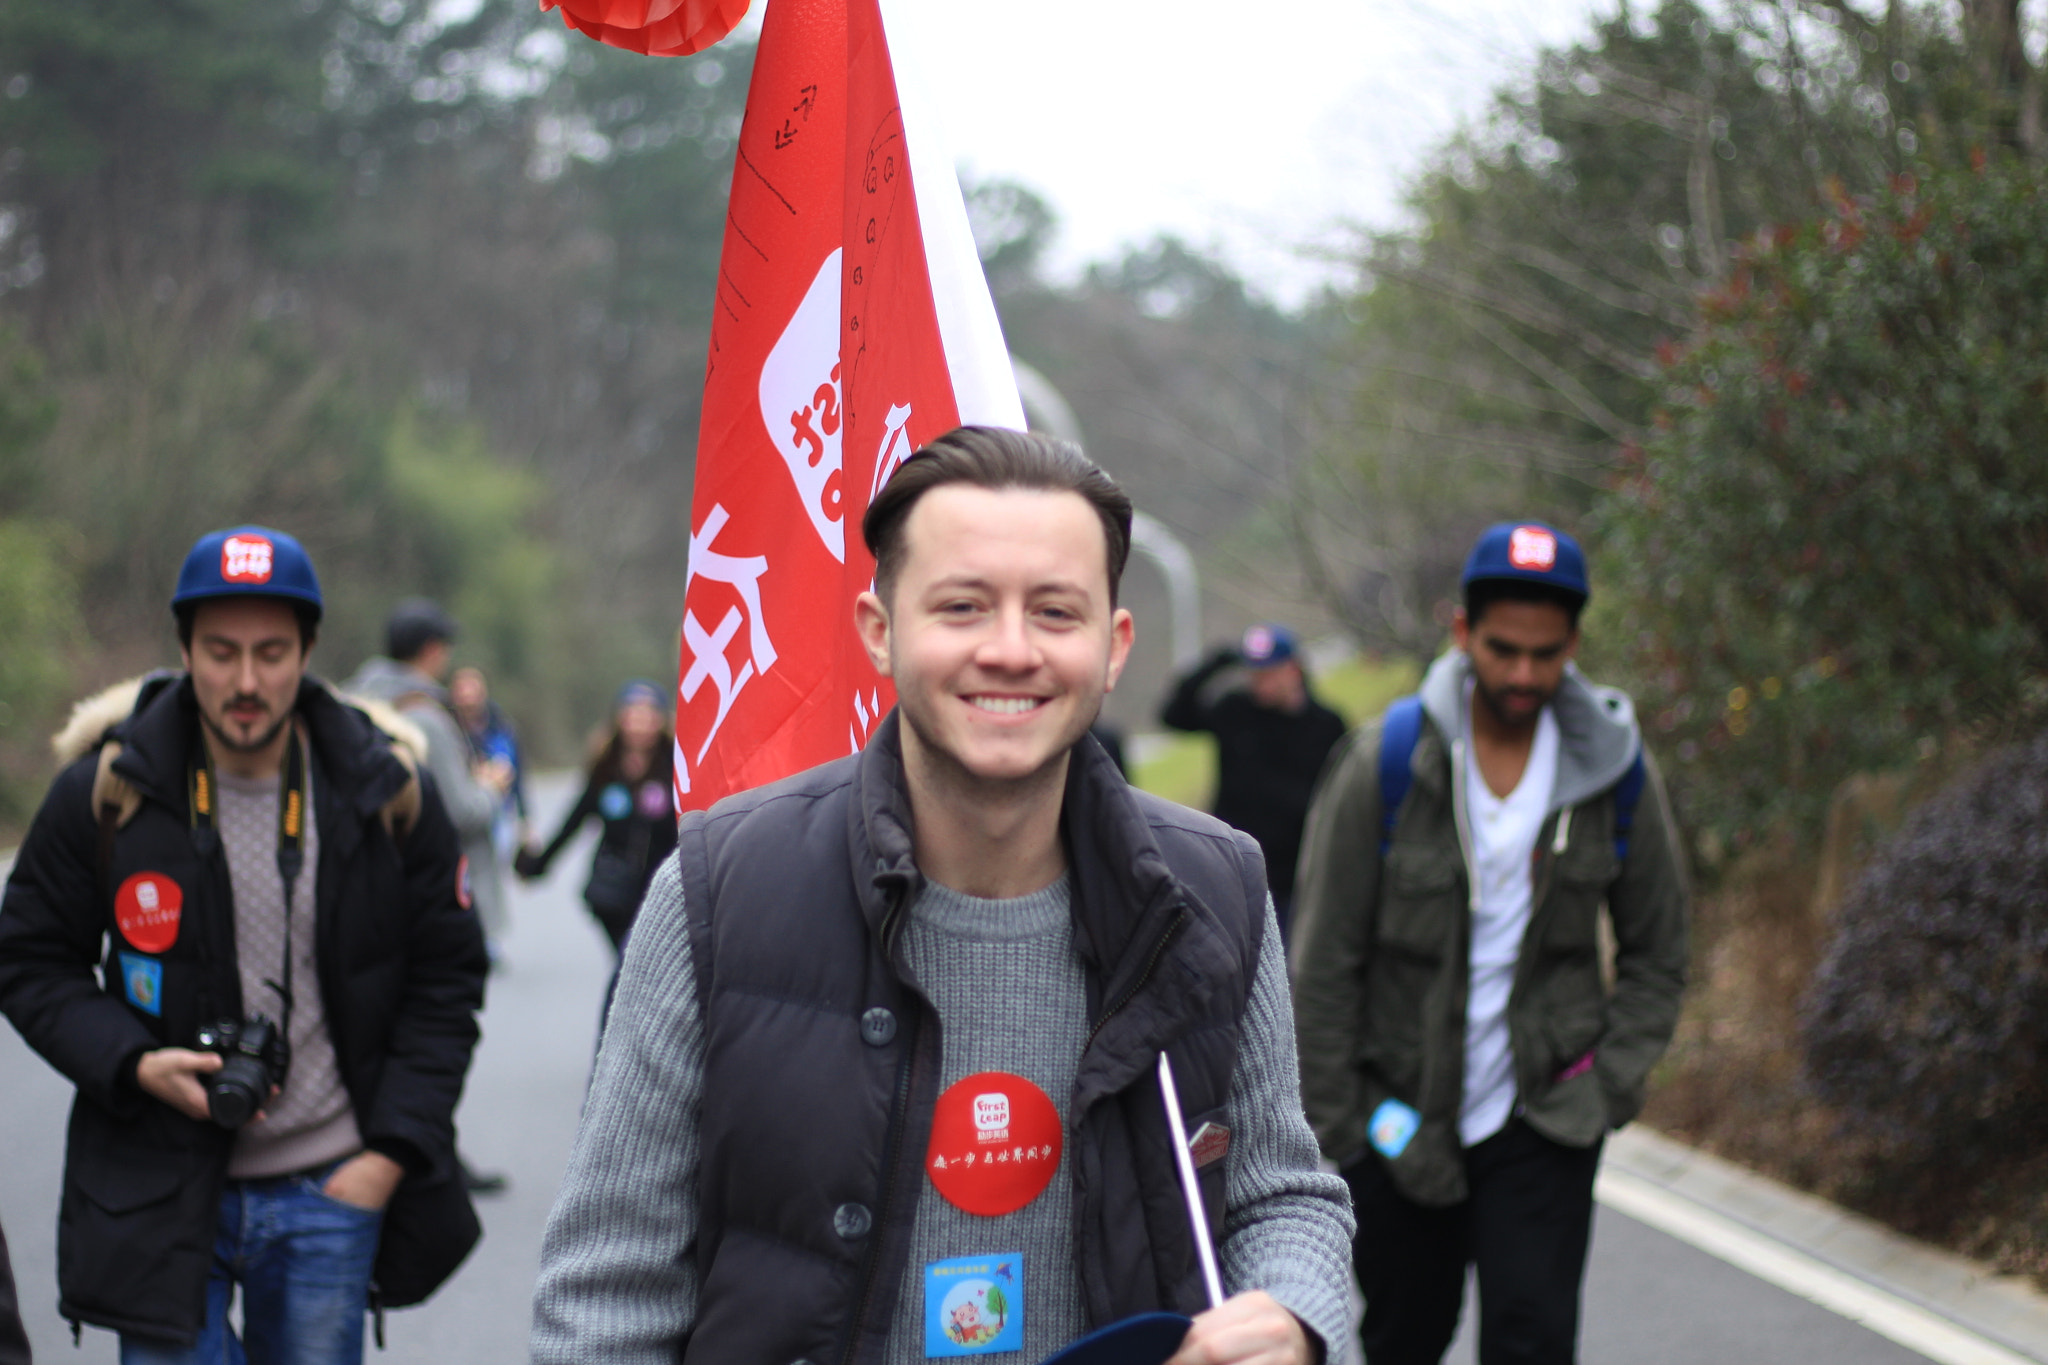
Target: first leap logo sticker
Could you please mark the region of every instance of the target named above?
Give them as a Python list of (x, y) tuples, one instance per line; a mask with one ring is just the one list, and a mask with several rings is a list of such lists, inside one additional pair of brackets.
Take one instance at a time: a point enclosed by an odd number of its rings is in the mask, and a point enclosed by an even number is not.
[(1547, 529), (1539, 526), (1523, 526), (1515, 528), (1510, 536), (1509, 561), (1514, 568), (1532, 571), (1547, 572), (1555, 566), (1558, 546), (1555, 535)]
[(121, 935), (132, 947), (145, 953), (158, 954), (170, 948), (177, 939), (182, 913), (182, 888), (165, 874), (145, 871), (132, 875), (122, 882), (115, 895), (115, 919)]
[(927, 1172), (934, 1186), (947, 1201), (968, 1213), (998, 1217), (1028, 1205), (1044, 1191), (1059, 1165), (1063, 1146), (1062, 1124), (1056, 1107), (1040, 1088), (1021, 1076), (996, 1072), (970, 1074), (945, 1090), (937, 1102), (927, 1156)]
[(274, 559), (274, 545), (267, 537), (245, 536), (229, 536), (222, 544), (221, 577), (228, 583), (259, 584), (268, 582), (272, 576)]

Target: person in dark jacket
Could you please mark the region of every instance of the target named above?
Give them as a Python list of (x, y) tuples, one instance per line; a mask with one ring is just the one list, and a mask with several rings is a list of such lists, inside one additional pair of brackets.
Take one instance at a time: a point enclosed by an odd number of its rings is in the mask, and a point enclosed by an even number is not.
[(19, 1313), (17, 1292), (7, 1251), (4, 1230), (0, 1230), (0, 1365), (31, 1365), (31, 1348)]
[[(1213, 819), (1131, 789), (1087, 732), (1128, 657), (1133, 625), (1115, 595), (1129, 543), (1130, 501), (1072, 445), (1025, 433), (963, 427), (909, 458), (871, 504), (863, 528), (877, 571), (855, 621), (875, 670), (893, 680), (899, 701), (862, 752), (689, 813), (635, 923), (575, 1149), (544, 1241), (531, 1350), (536, 1365), (832, 1360), (898, 1365), (969, 1346), (1034, 1361), (1092, 1328), (1151, 1309), (1196, 1314), (1175, 1363), (1310, 1365), (1347, 1330), (1344, 1256), (1350, 1221), (1340, 1182), (1319, 1172), (1297, 1089), (1284, 971), (1256, 845)], [(1218, 1242), (1225, 1302), (1210, 1308), (1158, 1072), (1170, 1055), (1206, 1232)]]
[(1353, 1252), (1366, 1307), (1360, 1336), (1367, 1365), (1435, 1365), (1453, 1343), (1471, 1270), (1478, 1288), (1477, 1358), (1484, 1365), (1567, 1365), (1577, 1359), (1579, 1308), (1603, 1135), (1633, 1119), (1678, 1020), (1689, 954), (1687, 879), (1672, 816), (1628, 696), (1585, 679), (1572, 661), (1590, 588), (1582, 548), (1568, 535), (1540, 523), (1503, 523), (1486, 531), (1468, 556), (1452, 649), (1434, 661), (1416, 694), (1346, 740), (1322, 781), (1307, 824), (1293, 965), (1305, 1104), (1325, 1154), (1349, 1182), (1362, 1231)]
[[(1223, 646), (1178, 681), (1160, 711), (1161, 723), (1180, 731), (1213, 733), (1217, 740), (1218, 775), (1214, 812), (1219, 819), (1255, 837), (1263, 851), (1283, 935), (1288, 932), (1302, 830), (1318, 775), (1347, 728), (1340, 717), (1313, 697), (1293, 633), (1280, 625), (1260, 624), (1246, 630), (1241, 647)], [(1242, 665), (1243, 684), (1218, 691), (1219, 674)]]
[[(431, 782), (418, 773), (418, 733), (393, 716), (385, 730), (306, 672), (322, 607), (314, 569), (295, 539), (257, 526), (204, 536), (186, 559), (173, 600), (185, 669), (113, 688), (76, 712), (59, 747), (70, 758), (33, 821), (0, 901), (0, 1006), (32, 1048), (76, 1083), (57, 1236), (62, 1314), (120, 1332), (123, 1364), (237, 1359), (357, 1365), (366, 1306), (417, 1303), (448, 1277), (478, 1238), (478, 1222), (455, 1170), (452, 1120), (475, 1039), (486, 964), (478, 921), (464, 902), (457, 838)], [(242, 1295), (240, 1343), (227, 1315), (238, 1284)]]
[(654, 871), (675, 847), (673, 738), (668, 726), (665, 694), (651, 682), (636, 679), (622, 687), (616, 699), (612, 726), (599, 745), (587, 771), (584, 790), (548, 843), (540, 849), (523, 849), (515, 859), (515, 870), (526, 879), (542, 877), (558, 854), (594, 815), (602, 821), (600, 840), (584, 892), (585, 902), (620, 954)]

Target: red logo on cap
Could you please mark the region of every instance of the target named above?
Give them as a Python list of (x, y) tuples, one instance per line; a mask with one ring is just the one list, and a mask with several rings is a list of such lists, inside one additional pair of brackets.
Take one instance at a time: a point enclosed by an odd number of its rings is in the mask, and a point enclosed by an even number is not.
[(182, 913), (182, 888), (168, 876), (154, 872), (141, 872), (130, 876), (119, 886), (115, 899), (116, 924), (123, 938), (135, 948), (146, 953), (163, 953), (177, 940)]
[(1552, 532), (1540, 526), (1517, 527), (1511, 534), (1509, 546), (1509, 561), (1514, 568), (1539, 572), (1548, 571), (1555, 566), (1557, 555), (1557, 540)]
[(230, 536), (223, 542), (221, 571), (224, 581), (231, 583), (261, 584), (269, 581), (273, 573), (274, 546), (268, 538), (254, 536)]
[(1041, 1195), (1059, 1166), (1063, 1146), (1062, 1125), (1055, 1105), (1039, 1087), (1019, 1075), (986, 1071), (968, 1076), (946, 1089), (937, 1103), (926, 1160), (927, 1172), (935, 1188), (950, 1203), (972, 1214), (995, 1217), (1024, 1207)]

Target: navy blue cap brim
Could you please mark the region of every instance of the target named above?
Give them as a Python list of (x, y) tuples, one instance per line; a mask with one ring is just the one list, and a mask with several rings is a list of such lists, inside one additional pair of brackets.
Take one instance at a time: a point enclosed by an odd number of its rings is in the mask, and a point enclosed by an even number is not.
[(1562, 581), (1555, 574), (1536, 571), (1524, 571), (1504, 570), (1473, 574), (1463, 579), (1461, 586), (1468, 587), (1475, 583), (1488, 582), (1515, 582), (1536, 584), (1578, 597), (1582, 602), (1591, 596), (1586, 585)]
[(1178, 1351), (1192, 1324), (1191, 1319), (1178, 1314), (1155, 1312), (1137, 1315), (1103, 1327), (1078, 1340), (1045, 1360), (1041, 1365), (1162, 1365)]
[(322, 600), (317, 596), (302, 590), (287, 588), (275, 588), (265, 585), (229, 585), (190, 590), (176, 595), (170, 600), (172, 609), (206, 600), (247, 597), (254, 598), (283, 599), (312, 607), (317, 620), (324, 612)]

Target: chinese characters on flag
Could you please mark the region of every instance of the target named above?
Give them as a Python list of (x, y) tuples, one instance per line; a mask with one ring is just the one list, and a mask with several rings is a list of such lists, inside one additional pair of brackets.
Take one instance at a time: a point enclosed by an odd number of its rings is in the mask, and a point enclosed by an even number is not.
[(712, 329), (692, 510), (676, 716), (677, 808), (687, 810), (857, 750), (894, 699), (867, 661), (853, 627), (853, 603), (873, 578), (858, 526), (871, 497), (897, 465), (920, 445), (962, 423), (1024, 426), (1016, 385), (972, 240), (951, 161), (912, 82), (899, 83), (887, 40), (886, 0), (772, 0), (765, 14), (735, 166)]

